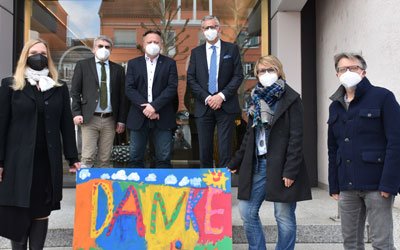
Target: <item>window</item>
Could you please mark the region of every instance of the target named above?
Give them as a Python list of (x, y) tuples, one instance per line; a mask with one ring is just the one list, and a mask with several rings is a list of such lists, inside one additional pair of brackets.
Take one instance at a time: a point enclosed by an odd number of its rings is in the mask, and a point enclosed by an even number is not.
[(165, 36), (165, 40), (164, 42), (169, 56), (173, 57), (176, 53), (175, 33), (175, 32), (176, 31), (171, 30), (166, 32), (168, 33)]
[(114, 32), (114, 47), (136, 47), (136, 42), (137, 44), (136, 37), (136, 31), (132, 30), (119, 30), (115, 29)]
[(255, 63), (253, 62), (244, 62), (243, 64), (243, 68), (245, 79), (255, 79), (256, 77), (254, 75), (254, 71)]
[(247, 31), (241, 31), (237, 38), (238, 44), (242, 45), (245, 48), (258, 48), (260, 44), (259, 37), (257, 36), (250, 37)]

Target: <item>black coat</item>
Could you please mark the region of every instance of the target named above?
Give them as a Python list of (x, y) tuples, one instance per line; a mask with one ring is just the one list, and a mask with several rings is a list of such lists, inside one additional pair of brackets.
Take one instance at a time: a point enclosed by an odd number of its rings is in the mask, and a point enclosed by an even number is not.
[[(36, 140), (37, 112), (34, 93), (28, 82), (22, 91), (14, 91), (10, 86), (12, 83), (12, 78), (6, 78), (1, 81), (0, 94), (0, 162), (4, 164), (3, 180), (0, 184), (0, 205), (22, 207), (29, 207), (30, 203), (30, 189), (32, 181), (32, 175)], [(60, 202), (62, 198), (62, 183), (63, 173), (62, 150), (66, 159), (72, 164), (77, 161), (78, 155), (76, 146), (75, 135), (70, 106), (70, 99), (67, 86), (64, 85), (60, 87), (56, 87), (44, 92), (44, 111), (47, 147), (49, 158), (51, 172), (52, 194), (52, 204), (54, 205)]]
[[(83, 116), (84, 123), (88, 123), (93, 116), (98, 103), (100, 90), (95, 58), (91, 57), (77, 62), (74, 70), (74, 74), (71, 83), (72, 111), (74, 117), (79, 115)], [(110, 97), (113, 116), (115, 122), (126, 123), (127, 112), (128, 108), (127, 101), (125, 97), (125, 72), (123, 67), (109, 60), (110, 74), (110, 85), (111, 97)]]
[[(272, 124), (268, 141), (267, 166), (266, 200), (277, 202), (293, 202), (311, 199), (311, 191), (303, 154), (303, 110), (300, 95), (287, 85), (285, 85), (286, 90), (279, 101)], [(252, 127), (253, 122), (250, 116), (247, 128), (247, 130), (240, 148), (230, 162), (228, 168), (238, 170), (239, 178), (238, 198), (244, 200), (250, 199), (252, 186), (253, 170), (253, 164), (256, 159), (255, 136), (255, 128)], [(284, 177), (294, 180), (293, 186), (285, 188), (282, 178)]]
[[(152, 90), (153, 101), (150, 103), (159, 115), (160, 116), (159, 120), (154, 120), (154, 122), (158, 128), (165, 129), (174, 129), (176, 126), (176, 105), (175, 101), (177, 96), (178, 79), (176, 62), (172, 59), (163, 55), (159, 55), (154, 75)], [(143, 113), (143, 109), (142, 104), (148, 103), (147, 98), (148, 92), (147, 69), (145, 56), (141, 56), (134, 59), (129, 60), (126, 76), (126, 95), (130, 103), (130, 107), (127, 122), (127, 128), (135, 130), (140, 129), (147, 119)]]

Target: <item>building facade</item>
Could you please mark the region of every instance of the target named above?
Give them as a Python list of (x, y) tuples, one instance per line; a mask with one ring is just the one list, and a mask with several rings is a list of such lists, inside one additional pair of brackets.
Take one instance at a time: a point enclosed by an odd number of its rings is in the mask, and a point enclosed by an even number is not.
[[(195, 129), (191, 124), (191, 97), (186, 92), (186, 71), (190, 50), (204, 41), (200, 29), (200, 21), (203, 16), (213, 14), (220, 18), (223, 32), (222, 39), (240, 44), (243, 55), (242, 59), (246, 78), (239, 91), (242, 100), (247, 92), (256, 82), (252, 74), (254, 63), (260, 55), (272, 54), (280, 58), (283, 63), (288, 83), (302, 95), (305, 114), (304, 151), (311, 181), (314, 186), (327, 187), (327, 124), (329, 97), (339, 85), (333, 64), (333, 55), (343, 51), (361, 52), (368, 63), (367, 75), (373, 84), (391, 89), (396, 96), (400, 96), (400, 85), (395, 84), (400, 76), (395, 73), (400, 60), (396, 52), (400, 46), (399, 16), (400, 6), (396, 0), (387, 0), (384, 4), (375, 0), (231, 0), (227, 1), (207, 0), (100, 0), (82, 1), (0, 0), (0, 78), (12, 75), (13, 70), (24, 42), (31, 38), (40, 37), (50, 42), (53, 58), (58, 68), (61, 80), (69, 84), (76, 61), (92, 56), (91, 50), (94, 37), (103, 34), (112, 38), (116, 43), (110, 59), (124, 66), (129, 59), (142, 55), (141, 46), (143, 32), (150, 27), (162, 29), (165, 41), (164, 53), (177, 60), (179, 79), (179, 103), (177, 119), (185, 139), (192, 146), (174, 150), (174, 164), (195, 165), (198, 158)], [(238, 117), (237, 123), (236, 148), (240, 145), (240, 141), (242, 120)]]

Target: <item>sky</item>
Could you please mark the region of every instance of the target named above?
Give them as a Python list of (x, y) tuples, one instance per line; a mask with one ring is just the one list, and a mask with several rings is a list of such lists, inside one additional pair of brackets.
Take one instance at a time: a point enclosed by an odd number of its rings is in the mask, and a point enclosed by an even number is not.
[(80, 38), (80, 39), (87, 38), (92, 38), (100, 35), (100, 19), (98, 13), (102, 0), (59, 0), (59, 2), (64, 9), (68, 15), (68, 27), (70, 31), (68, 31), (68, 37), (72, 37), (73, 39)]

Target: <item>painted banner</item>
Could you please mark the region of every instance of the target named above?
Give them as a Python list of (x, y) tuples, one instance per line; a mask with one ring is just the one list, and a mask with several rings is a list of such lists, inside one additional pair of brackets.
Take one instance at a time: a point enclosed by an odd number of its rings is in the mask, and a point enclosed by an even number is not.
[(180, 249), (191, 250), (222, 250), (232, 249), (231, 189), (230, 174), (226, 169), (118, 169), (90, 168), (77, 171), (76, 190), (76, 201), (73, 249), (78, 250), (92, 250), (96, 249), (113, 250), (129, 249), (172, 250)]

